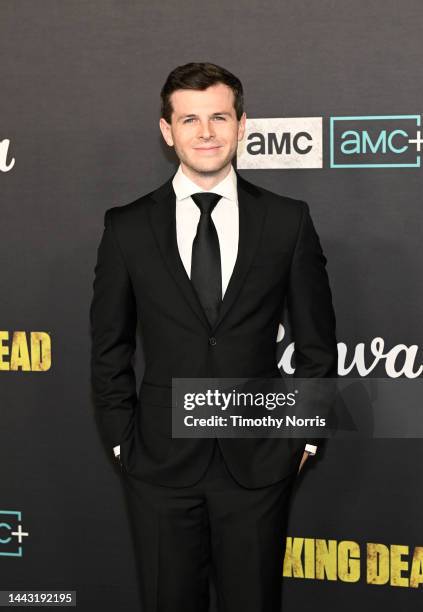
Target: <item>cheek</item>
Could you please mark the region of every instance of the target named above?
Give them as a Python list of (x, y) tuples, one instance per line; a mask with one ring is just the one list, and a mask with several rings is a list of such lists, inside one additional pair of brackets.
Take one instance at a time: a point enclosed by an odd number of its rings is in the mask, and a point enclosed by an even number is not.
[(179, 144), (180, 147), (186, 149), (192, 147), (195, 140), (195, 135), (192, 133), (185, 133), (180, 135), (178, 140)]
[(190, 140), (185, 137), (180, 136), (174, 141), (175, 145), (175, 149), (182, 151), (188, 149), (190, 145), (189, 144)]
[(222, 134), (222, 136), (227, 144), (232, 146), (233, 144), (238, 142), (238, 130), (233, 128), (227, 128)]

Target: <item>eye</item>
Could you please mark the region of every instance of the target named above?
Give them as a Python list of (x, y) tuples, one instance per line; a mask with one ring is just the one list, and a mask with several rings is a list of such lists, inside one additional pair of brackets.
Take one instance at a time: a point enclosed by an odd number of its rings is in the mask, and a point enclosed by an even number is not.
[(225, 117), (221, 116), (216, 116), (213, 118), (218, 119), (225, 120)]
[(186, 119), (182, 122), (185, 123), (189, 123), (193, 121), (195, 119), (193, 118), (190, 118)]

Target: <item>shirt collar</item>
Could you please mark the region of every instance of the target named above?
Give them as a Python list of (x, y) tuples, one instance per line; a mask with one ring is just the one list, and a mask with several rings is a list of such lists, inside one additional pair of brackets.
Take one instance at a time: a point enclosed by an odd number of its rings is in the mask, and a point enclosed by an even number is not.
[(210, 190), (206, 190), (200, 187), (183, 173), (181, 163), (172, 181), (172, 183), (177, 199), (181, 200), (190, 196), (195, 193), (206, 191), (210, 191), (224, 197), (237, 202), (237, 177), (233, 166), (231, 163), (231, 169), (224, 179), (221, 181)]

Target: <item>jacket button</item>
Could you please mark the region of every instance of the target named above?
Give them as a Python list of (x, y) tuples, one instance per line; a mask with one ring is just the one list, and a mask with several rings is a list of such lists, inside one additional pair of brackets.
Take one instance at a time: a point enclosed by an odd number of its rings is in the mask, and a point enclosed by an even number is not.
[(217, 341), (215, 337), (210, 337), (209, 339), (209, 343), (211, 346), (215, 346), (217, 343)]

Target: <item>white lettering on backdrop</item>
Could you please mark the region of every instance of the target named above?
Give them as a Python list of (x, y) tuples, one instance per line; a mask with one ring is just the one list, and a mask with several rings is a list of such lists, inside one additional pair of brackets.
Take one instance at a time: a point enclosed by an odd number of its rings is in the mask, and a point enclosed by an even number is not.
[(8, 151), (10, 143), (10, 139), (3, 139), (0, 143), (0, 171), (5, 172), (10, 171), (13, 167), (15, 163), (15, 158), (12, 158), (9, 165), (7, 161)]
[[(385, 370), (387, 375), (392, 378), (396, 378), (404, 375), (408, 378), (417, 378), (423, 373), (423, 365), (417, 365), (416, 361), (419, 349), (419, 345), (410, 345), (400, 344), (393, 346), (390, 350), (385, 350), (385, 343), (382, 337), (374, 337), (370, 344), (370, 360), (366, 353), (366, 347), (364, 343), (358, 343), (354, 349), (354, 353), (349, 363), (347, 365), (347, 345), (342, 342), (338, 342), (338, 376), (344, 376), (350, 373), (355, 367), (358, 374), (363, 377), (367, 376), (376, 366), (380, 362), (384, 362)], [(286, 374), (293, 374), (295, 370), (292, 365), (292, 359), (295, 348), (295, 343), (291, 342), (284, 350), (278, 365)], [(276, 342), (280, 342), (285, 335), (285, 329), (280, 323)]]

